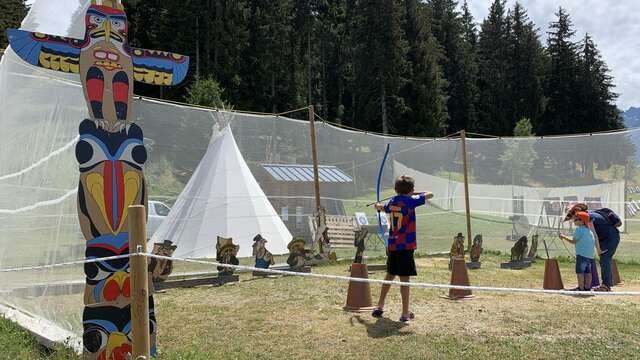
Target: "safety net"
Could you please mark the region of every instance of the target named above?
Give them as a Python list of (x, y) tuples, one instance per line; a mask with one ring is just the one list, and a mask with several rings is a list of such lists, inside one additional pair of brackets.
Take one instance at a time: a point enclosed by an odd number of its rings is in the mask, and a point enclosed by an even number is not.
[[(622, 218), (622, 239), (616, 257), (622, 260), (640, 260), (640, 194), (639, 156), (636, 151), (640, 129), (619, 132), (551, 137), (503, 138), (467, 137), (466, 142), (472, 236), (482, 234), (485, 249), (509, 252), (516, 239), (536, 236), (538, 257), (573, 256), (574, 249), (558, 239), (558, 232), (571, 233), (571, 224), (561, 222), (566, 204), (585, 201), (592, 208), (609, 207)], [(27, 66), (9, 48), (0, 63), (0, 256), (0, 269), (51, 265), (84, 258), (85, 242), (78, 224), (76, 198), (78, 183), (78, 167), (74, 153), (80, 121), (88, 116), (78, 77)], [(150, 199), (158, 204), (157, 216), (148, 222), (161, 222), (165, 207), (172, 208), (213, 141), (228, 124), (241, 155), (275, 211), (272, 215), (283, 222), (293, 237), (304, 237), (312, 247), (310, 218), (315, 208), (310, 122), (289, 117), (198, 108), (137, 97), (134, 104), (135, 122), (142, 127), (149, 158), (144, 170)], [(381, 175), (380, 198), (393, 195), (394, 178), (405, 173), (416, 178), (416, 191), (432, 191), (436, 197), (417, 211), (418, 254), (448, 251), (457, 233), (467, 236), (462, 141), (459, 137), (435, 139), (386, 136), (350, 129), (316, 118), (316, 126), (321, 202), (328, 215), (357, 216), (360, 224), (377, 225), (376, 213), (369, 204), (377, 199), (378, 175), (387, 145), (390, 150)], [(84, 280), (82, 264), (0, 273), (0, 301), (49, 321), (75, 334), (82, 333), (81, 315)], [(384, 246), (373, 227), (366, 244), (365, 256), (384, 256)], [(353, 258), (356, 248), (337, 248), (338, 258)], [(32, 13), (22, 26), (30, 31), (39, 29)], [(67, 35), (67, 28), (59, 28), (52, 33)], [(205, 206), (219, 206), (213, 199)], [(296, 116), (306, 118), (306, 109)], [(157, 240), (169, 240), (159, 233)]]

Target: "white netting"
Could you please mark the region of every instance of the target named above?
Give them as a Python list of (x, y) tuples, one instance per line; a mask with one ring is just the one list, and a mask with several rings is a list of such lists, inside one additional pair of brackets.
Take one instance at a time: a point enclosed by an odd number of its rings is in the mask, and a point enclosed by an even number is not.
[[(543, 254), (543, 239), (553, 255), (569, 255), (574, 253), (556, 238), (558, 229), (571, 230), (559, 223), (561, 204), (576, 201), (612, 208), (624, 219), (624, 233), (616, 258), (631, 260), (640, 260), (637, 213), (640, 208), (638, 161), (635, 150), (640, 129), (615, 133), (545, 138), (467, 139), (473, 234), (483, 234), (485, 248), (507, 251), (519, 235), (540, 235), (539, 254)], [(78, 78), (27, 66), (9, 48), (0, 65), (0, 257), (0, 268), (54, 264), (83, 258), (85, 245), (78, 225), (75, 193), (78, 183), (78, 170), (73, 150), (79, 123), (88, 115)], [(150, 158), (145, 168), (150, 198), (172, 205), (204, 156), (214, 131), (230, 124), (239, 149), (251, 171), (292, 235), (310, 237), (308, 217), (314, 209), (313, 184), (304, 172), (312, 162), (309, 123), (280, 116), (265, 116), (199, 109), (138, 98), (134, 103), (135, 120), (143, 129)], [(417, 178), (417, 190), (428, 190), (436, 193), (431, 205), (418, 210), (418, 251), (424, 253), (448, 250), (457, 232), (465, 233), (462, 149), (460, 139), (417, 139), (390, 137), (343, 129), (320, 121), (316, 126), (321, 178), (322, 202), (329, 214), (346, 215), (363, 212), (372, 224), (376, 222), (373, 209), (365, 204), (375, 200), (378, 170), (387, 144), (392, 148), (383, 173), (382, 198), (391, 195), (394, 175), (411, 174)], [(85, 283), (81, 265), (33, 271), (0, 273), (0, 300), (52, 321), (76, 333), (81, 331), (82, 290)], [(384, 255), (384, 250), (378, 241), (370, 241), (369, 255)], [(339, 250), (339, 257), (353, 257), (354, 249)], [(36, 30), (38, 21), (32, 10), (29, 30)], [(43, 31), (66, 35), (66, 28), (56, 32), (48, 28)]]

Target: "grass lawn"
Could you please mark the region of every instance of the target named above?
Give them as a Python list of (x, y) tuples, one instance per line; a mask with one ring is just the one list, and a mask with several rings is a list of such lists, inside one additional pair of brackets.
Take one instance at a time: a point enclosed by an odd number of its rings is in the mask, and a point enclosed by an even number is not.
[(0, 359), (45, 359), (54, 360), (73, 359), (76, 355), (69, 350), (61, 347), (55, 351), (51, 351), (40, 346), (36, 341), (29, 333), (22, 329), (11, 321), (0, 317)]
[[(347, 284), (342, 282), (295, 277), (252, 279), (249, 274), (241, 274), (241, 282), (216, 288), (210, 287), (168, 290), (155, 295), (159, 328), (158, 343), (161, 359), (277, 359), (288, 358), (311, 359), (396, 359), (451, 358), (462, 359), (495, 358), (513, 359), (532, 358), (546, 359), (585, 358), (626, 359), (637, 358), (637, 350), (640, 346), (640, 299), (628, 297), (602, 297), (580, 298), (556, 295), (505, 294), (477, 292), (475, 299), (455, 302), (441, 298), (442, 290), (412, 289), (412, 309), (418, 317), (407, 325), (396, 322), (401, 313), (398, 287), (391, 288), (384, 319), (373, 319), (368, 313), (360, 314), (347, 313), (342, 310), (346, 297)], [(483, 259), (482, 269), (469, 272), (471, 283), (477, 285), (541, 288), (543, 276), (543, 261), (539, 261), (530, 268), (520, 271), (499, 269), (499, 263), (507, 260), (505, 255), (487, 254)], [(68, 353), (43, 354), (26, 335), (0, 320), (0, 358), (67, 358)], [(440, 283), (448, 283), (449, 275), (446, 257), (421, 257), (417, 261), (419, 275), (413, 281)], [(620, 264), (619, 268), (624, 284), (615, 290), (640, 290), (640, 265)], [(574, 264), (566, 260), (560, 263), (565, 287), (573, 287), (575, 283)], [(313, 272), (346, 275), (348, 262), (315, 267)], [(374, 302), (379, 292), (379, 286), (373, 285), (372, 290)], [(371, 278), (381, 278), (383, 273), (374, 273)]]
[[(466, 217), (464, 212), (454, 212), (446, 211), (429, 204), (416, 209), (416, 230), (419, 254), (427, 254), (437, 252), (449, 251), (454, 237), (459, 232), (466, 236)], [(483, 248), (508, 253), (515, 242), (506, 239), (507, 235), (512, 235), (513, 225), (508, 219), (484, 214), (472, 214), (471, 223), (473, 237), (478, 234), (483, 234)], [(621, 234), (621, 241), (615, 256), (620, 260), (640, 263), (640, 221), (629, 221), (627, 231)], [(542, 238), (546, 241), (549, 248), (549, 252), (551, 257), (564, 256), (575, 256), (575, 252), (571, 245), (560, 241), (557, 236), (557, 228), (549, 230), (540, 230), (540, 240), (538, 246), (538, 255), (546, 257)], [(366, 196), (344, 202), (345, 214), (353, 214), (357, 212), (364, 212), (368, 217), (370, 224), (377, 224), (373, 207), (365, 205), (375, 198), (375, 193)], [(380, 242), (372, 239), (369, 244), (376, 246), (365, 253), (371, 256), (384, 256), (384, 248)], [(381, 199), (393, 195), (393, 191), (387, 191), (381, 194)], [(338, 258), (353, 256), (338, 252)], [(572, 231), (565, 229), (563, 233), (570, 235)], [(348, 250), (347, 254), (353, 254), (353, 250)]]

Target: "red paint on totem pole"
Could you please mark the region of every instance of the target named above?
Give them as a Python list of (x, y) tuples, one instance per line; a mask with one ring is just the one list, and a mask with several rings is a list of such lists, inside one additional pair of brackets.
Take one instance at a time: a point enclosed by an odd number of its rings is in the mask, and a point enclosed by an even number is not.
[(104, 287), (103, 292), (103, 296), (106, 301), (112, 301), (116, 300), (121, 293), (121, 291), (120, 287), (116, 281), (112, 279), (113, 280), (108, 280)]
[(115, 161), (116, 168), (115, 172), (116, 182), (116, 188), (117, 194), (116, 199), (118, 203), (113, 206), (117, 206), (117, 217), (114, 224), (114, 230), (119, 226), (122, 220), (123, 213), (124, 209), (124, 177), (122, 165), (122, 161)]
[(113, 212), (113, 161), (105, 161), (104, 164), (103, 176), (104, 180), (103, 195), (104, 199), (106, 216), (111, 226), (111, 228), (115, 230), (114, 228), (112, 216)]
[(105, 205), (105, 211), (112, 229), (115, 231), (121, 223), (123, 211), (124, 187), (124, 180), (123, 175), (122, 162), (118, 161), (105, 161), (103, 174), (104, 182), (104, 186), (103, 193)]
[(130, 354), (132, 353), (132, 348), (131, 344), (127, 343), (125, 343), (120, 346), (115, 348), (113, 351), (109, 360), (125, 360), (130, 358)]
[(122, 289), (122, 293), (124, 297), (129, 298), (131, 295), (131, 293), (130, 278), (128, 275), (123, 283)]
[(104, 86), (104, 80), (95, 78), (87, 80), (86, 84), (87, 90), (87, 94), (90, 102), (96, 101), (103, 102)]
[(129, 94), (129, 86), (127, 83), (121, 82), (114, 82), (113, 87), (113, 97), (115, 102), (121, 102), (126, 103), (128, 102)]

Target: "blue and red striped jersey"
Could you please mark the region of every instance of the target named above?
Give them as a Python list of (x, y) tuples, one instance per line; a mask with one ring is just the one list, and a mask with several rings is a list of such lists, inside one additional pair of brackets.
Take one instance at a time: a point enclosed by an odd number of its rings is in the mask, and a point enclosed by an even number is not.
[(415, 208), (426, 203), (426, 198), (424, 193), (413, 195), (399, 195), (392, 197), (384, 207), (386, 213), (390, 214), (389, 219), (390, 226), (389, 230), (388, 247), (388, 251), (409, 250), (415, 250), (417, 246), (416, 241), (416, 225)]

